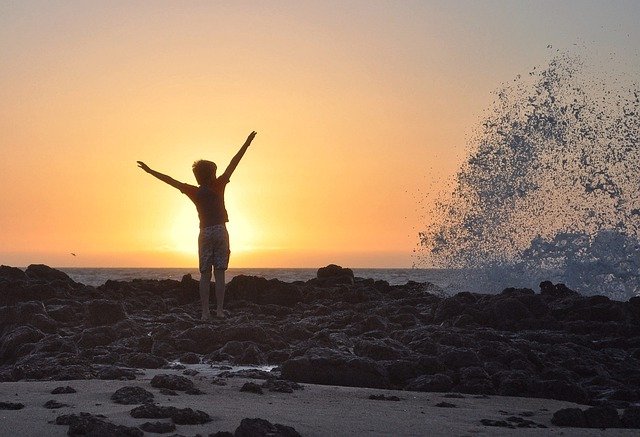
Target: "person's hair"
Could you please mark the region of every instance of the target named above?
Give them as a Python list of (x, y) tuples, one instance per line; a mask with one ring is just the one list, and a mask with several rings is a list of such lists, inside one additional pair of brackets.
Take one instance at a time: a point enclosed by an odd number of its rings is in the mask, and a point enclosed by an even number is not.
[(192, 168), (194, 174), (197, 181), (199, 185), (204, 185), (211, 182), (213, 178), (217, 168), (216, 164), (214, 162), (205, 160), (198, 160), (193, 163)]

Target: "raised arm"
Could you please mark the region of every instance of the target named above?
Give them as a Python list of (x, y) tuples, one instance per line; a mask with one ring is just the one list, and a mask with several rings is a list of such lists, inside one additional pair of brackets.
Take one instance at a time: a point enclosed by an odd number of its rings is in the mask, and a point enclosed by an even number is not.
[(256, 131), (252, 131), (247, 138), (243, 145), (237, 153), (232, 159), (225, 171), (221, 176), (229, 179), (243, 156), (256, 135)]
[(149, 167), (142, 161), (137, 161), (138, 167), (162, 181), (180, 190), (181, 190), (185, 184), (174, 179), (169, 176), (153, 170)]

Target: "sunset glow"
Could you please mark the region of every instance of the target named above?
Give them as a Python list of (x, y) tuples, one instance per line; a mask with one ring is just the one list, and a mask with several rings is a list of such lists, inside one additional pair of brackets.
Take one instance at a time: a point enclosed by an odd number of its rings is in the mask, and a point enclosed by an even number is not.
[[(0, 2), (0, 133), (0, 263), (21, 266), (39, 262), (57, 266), (156, 266), (189, 267), (197, 264), (198, 221), (195, 208), (186, 196), (146, 175), (136, 167), (136, 159), (183, 182), (196, 183), (190, 168), (195, 159), (211, 159), (223, 170), (251, 130), (259, 133), (232, 178), (226, 193), (233, 267), (315, 267), (333, 262), (355, 267), (410, 267), (418, 233), (424, 222), (419, 204), (443, 186), (463, 159), (465, 141), (499, 84), (527, 71), (548, 56), (547, 43), (570, 45), (575, 41), (561, 29), (541, 24), (534, 36), (535, 16), (572, 13), (567, 6), (545, 3), (552, 12), (528, 3), (502, 9), (472, 2), (185, 2)], [(588, 20), (572, 34), (591, 35)], [(593, 11), (589, 17), (601, 17), (606, 26), (609, 12)], [(498, 36), (485, 31), (502, 27)]]

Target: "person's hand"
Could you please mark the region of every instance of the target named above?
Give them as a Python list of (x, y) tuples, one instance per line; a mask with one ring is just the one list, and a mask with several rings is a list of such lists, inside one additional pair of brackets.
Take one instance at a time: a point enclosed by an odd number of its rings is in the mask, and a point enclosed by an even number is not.
[(138, 167), (145, 171), (145, 172), (149, 172), (151, 170), (145, 163), (141, 161), (137, 161)]
[(252, 131), (247, 138), (245, 144), (250, 145), (257, 133), (254, 131)]

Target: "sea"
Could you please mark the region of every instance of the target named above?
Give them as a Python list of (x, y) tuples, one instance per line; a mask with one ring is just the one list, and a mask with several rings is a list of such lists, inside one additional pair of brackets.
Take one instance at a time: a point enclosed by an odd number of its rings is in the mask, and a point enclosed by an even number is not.
[[(98, 286), (103, 284), (108, 280), (129, 281), (133, 279), (149, 279), (160, 280), (167, 279), (180, 280), (185, 275), (189, 274), (195, 279), (199, 279), (200, 275), (197, 268), (71, 268), (59, 267), (58, 269), (65, 272), (75, 281), (87, 285)], [(429, 282), (444, 290), (455, 289), (463, 283), (464, 275), (460, 271), (452, 269), (385, 268), (354, 268), (353, 270), (356, 277), (384, 280), (393, 285), (403, 285), (410, 281), (419, 282)], [(234, 276), (243, 275), (263, 277), (267, 279), (278, 279), (286, 282), (305, 281), (316, 277), (317, 269), (313, 268), (229, 268), (225, 277), (228, 283)]]

